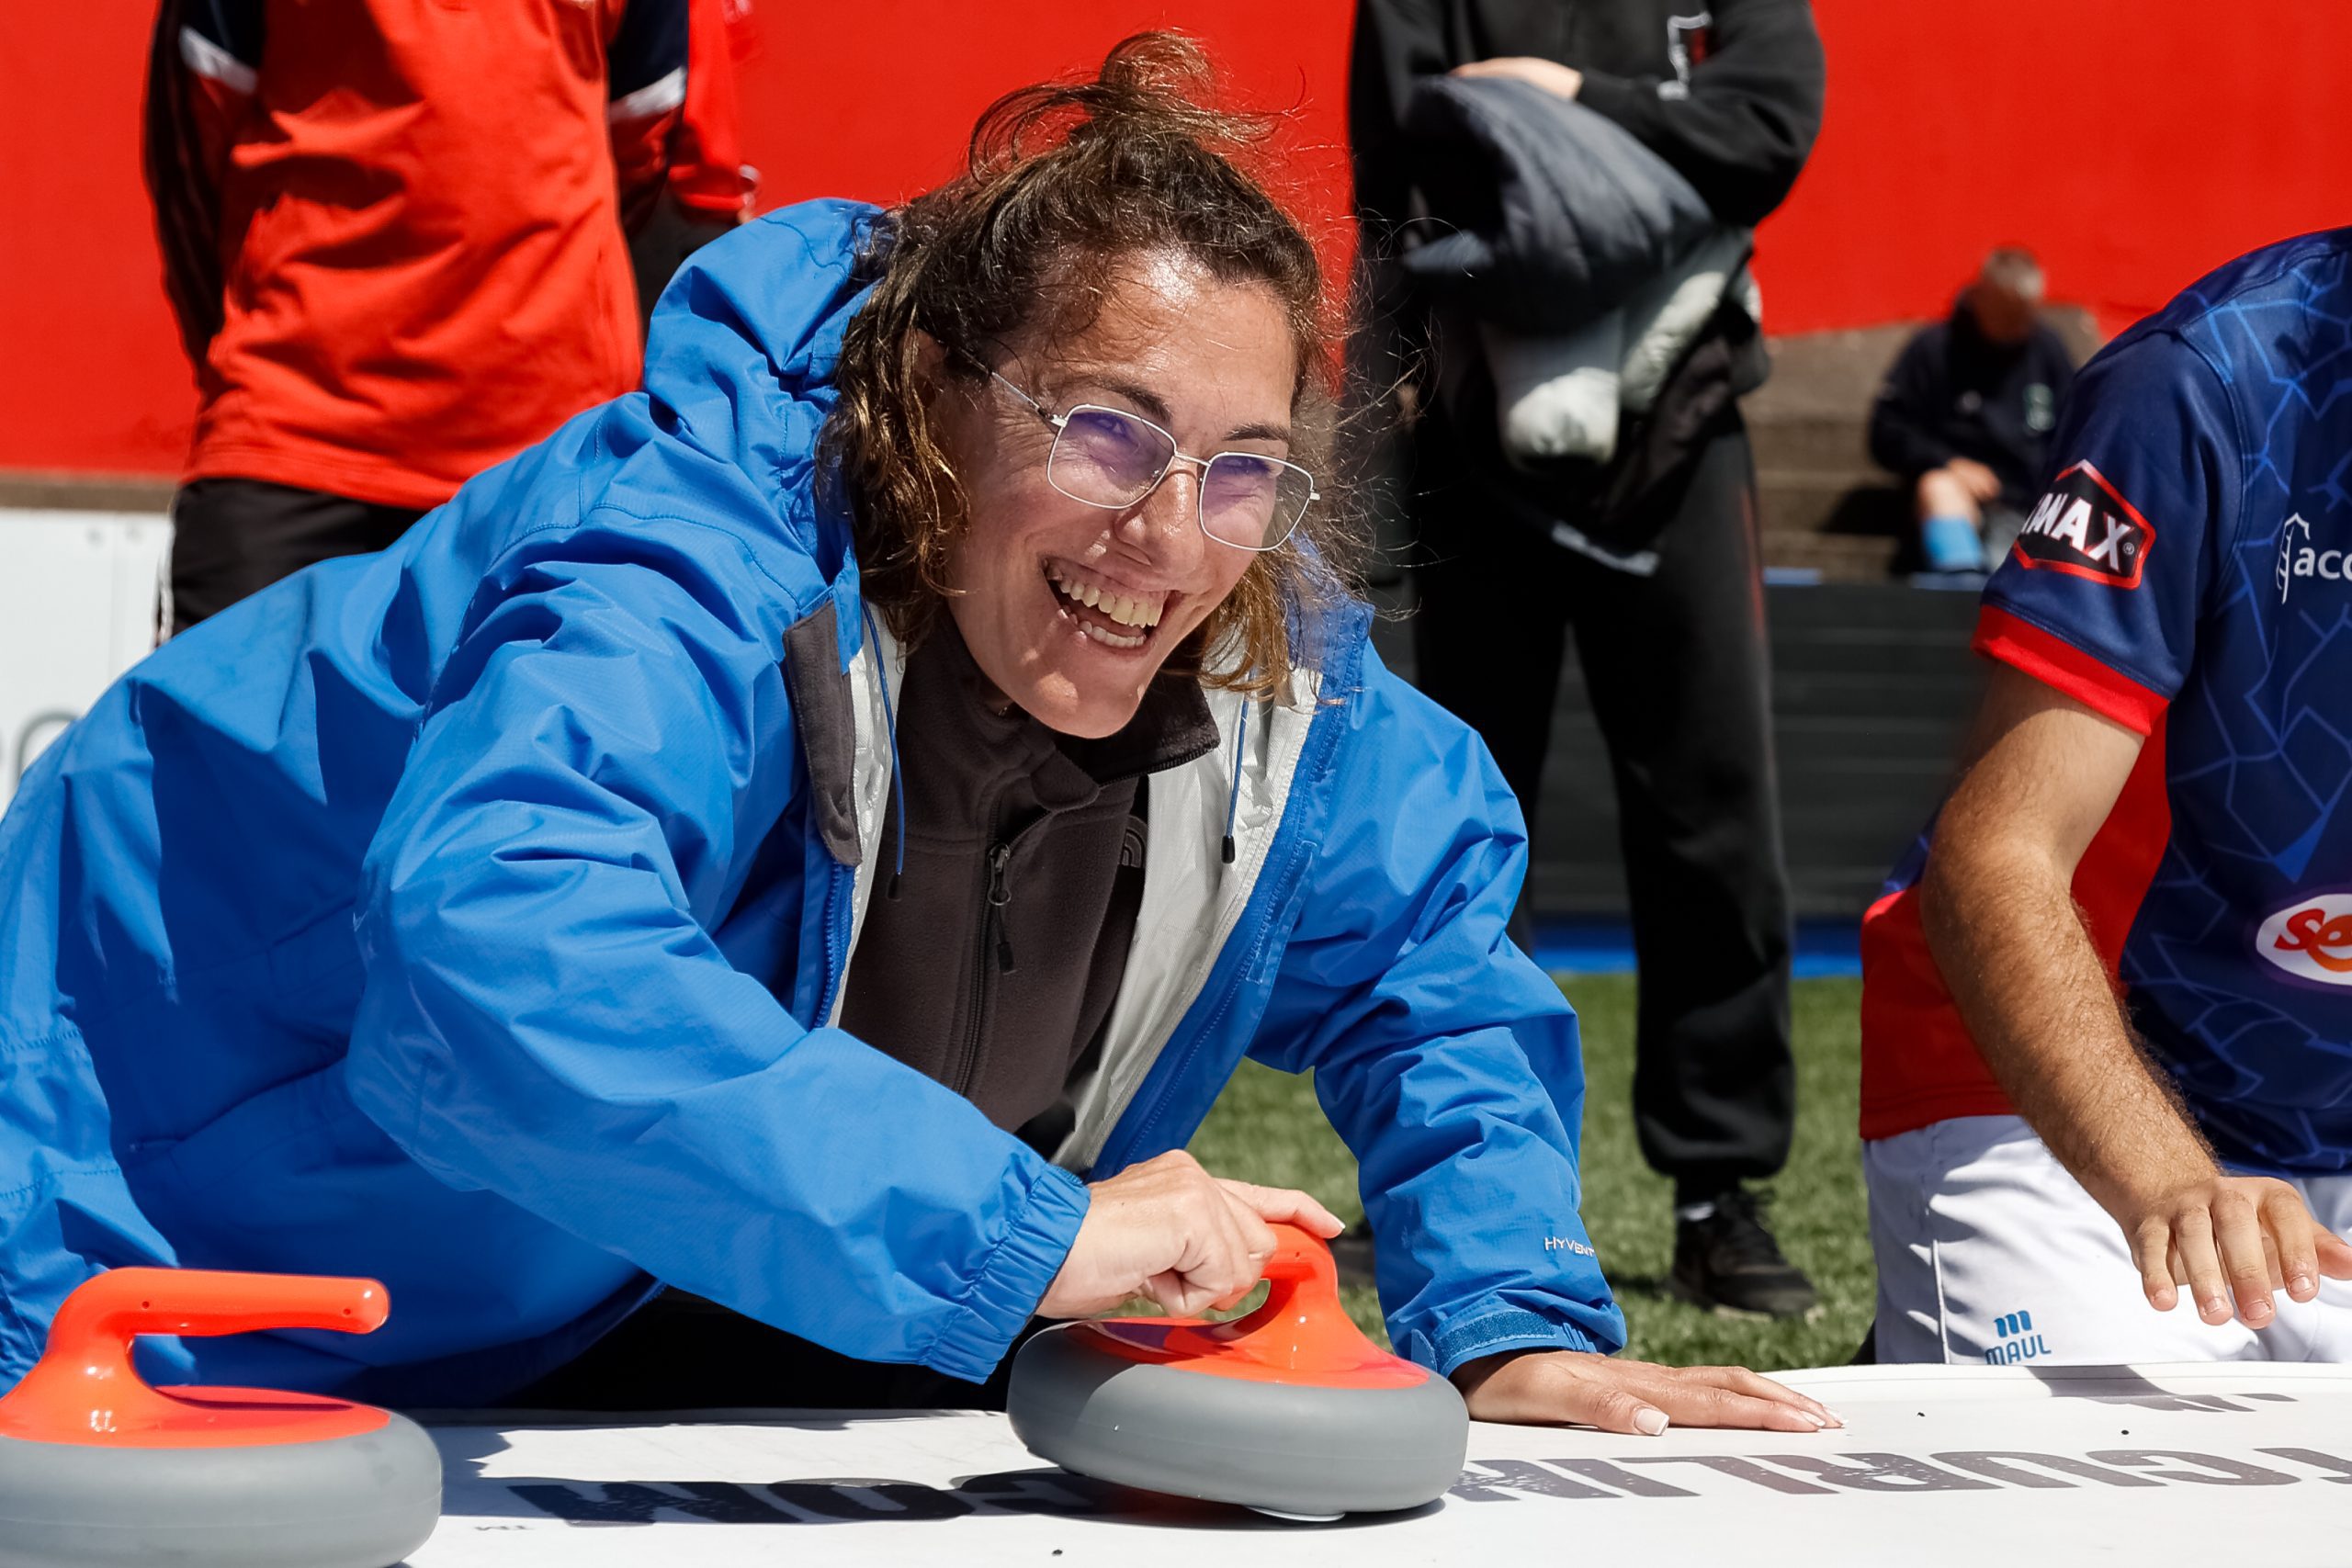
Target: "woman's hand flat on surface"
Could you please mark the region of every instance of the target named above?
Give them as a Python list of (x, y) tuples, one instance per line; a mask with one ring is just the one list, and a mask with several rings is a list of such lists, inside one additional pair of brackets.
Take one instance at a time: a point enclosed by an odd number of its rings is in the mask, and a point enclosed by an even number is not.
[(1843, 1426), (1842, 1418), (1818, 1402), (1742, 1367), (1677, 1368), (1618, 1359), (1588, 1351), (1509, 1351), (1466, 1363), (1453, 1374), (1474, 1419), (1532, 1425), (1588, 1425), (1610, 1432), (1656, 1436), (1674, 1425), (1808, 1433)]

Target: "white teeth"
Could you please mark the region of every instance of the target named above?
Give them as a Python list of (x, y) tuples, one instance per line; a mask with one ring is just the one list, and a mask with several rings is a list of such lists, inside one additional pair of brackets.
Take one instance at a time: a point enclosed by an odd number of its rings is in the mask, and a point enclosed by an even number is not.
[[(1159, 624), (1165, 603), (1148, 598), (1128, 596), (1093, 585), (1074, 582), (1061, 576), (1057, 569), (1049, 567), (1046, 574), (1057, 592), (1076, 604), (1099, 609), (1105, 616), (1120, 624), (1147, 630)], [(1111, 646), (1128, 647), (1139, 645), (1143, 638), (1122, 639), (1099, 628), (1090, 627), (1090, 634)]]
[(1096, 626), (1081, 623), (1082, 629), (1087, 636), (1099, 642), (1114, 648), (1130, 649), (1141, 646), (1145, 639), (1142, 635), (1122, 637)]

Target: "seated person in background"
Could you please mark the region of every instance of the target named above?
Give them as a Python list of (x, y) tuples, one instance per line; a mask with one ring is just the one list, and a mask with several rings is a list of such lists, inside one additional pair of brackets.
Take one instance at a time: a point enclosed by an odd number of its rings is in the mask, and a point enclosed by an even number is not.
[(2075, 374), (2073, 357), (2061, 339), (2040, 317), (2045, 278), (2034, 256), (2021, 248), (2002, 248), (1990, 254), (1945, 321), (1924, 328), (1909, 341), (1891, 368), (1873, 405), (1868, 435), (1871, 458), (1901, 478), (1913, 501), (1925, 565), (1933, 571), (1988, 570), (2006, 550), (2046, 469), (2050, 432)]
[(2128, 1362), (2213, 1359), (2352, 1359), (2352, 510), (2342, 486), (2352, 398), (2330, 396), (2352, 351), (2352, 229), (2272, 245), (2213, 274), (2119, 340), (2085, 368), (2054, 440), (2059, 472), (1985, 592), (1976, 647), (1997, 662), (1964, 774), (1864, 927), (1862, 1129), (1880, 1292), (1876, 1345), (1881, 1360)]
[(1657, 1433), (1672, 1422), (1820, 1430), (1826, 1410), (1747, 1371), (1612, 1361), (1624, 1330), (1577, 1213), (1581, 1076), (1574, 1019), (1556, 987), (1502, 934), (1526, 864), (1520, 814), (1476, 737), (1381, 667), (1345, 568), (1344, 514), (1315, 490), (1329, 446), (1325, 299), (1314, 246), (1225, 152), (1262, 128), (1193, 101), (1204, 62), (1182, 41), (1145, 37), (1114, 50), (1098, 80), (1014, 94), (983, 118), (967, 175), (897, 210), (812, 202), (736, 230), (691, 258), (655, 318), (646, 389), (583, 413), (374, 556), (327, 561), (232, 607), (143, 662), (40, 759), (0, 830), (0, 1387), (24, 1371), (63, 1295), (98, 1269), (140, 1263), (378, 1275), (398, 1306), (379, 1334), (146, 1341), (153, 1370), (197, 1381), (369, 1393), (396, 1404), (574, 1403), (600, 1406), (970, 1404), (1034, 1316), (1083, 1316), (1139, 1292), (1191, 1313), (1252, 1286), (1285, 1218), (1329, 1236), (1340, 1224), (1312, 1197), (1214, 1179), (1181, 1151), (1242, 1055), (1304, 1073), (1357, 1156), (1394, 1343), (1464, 1389), (1474, 1415)]

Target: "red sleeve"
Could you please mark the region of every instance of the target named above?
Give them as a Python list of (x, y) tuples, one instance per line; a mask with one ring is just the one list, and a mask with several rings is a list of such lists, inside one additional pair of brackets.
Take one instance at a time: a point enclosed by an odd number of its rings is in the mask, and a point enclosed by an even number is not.
[(609, 128), (623, 226), (631, 232), (637, 231), (650, 217), (670, 167), (672, 138), (679, 124), (679, 111), (673, 107), (647, 116), (611, 118)]
[(756, 197), (756, 177), (741, 154), (734, 67), (754, 49), (748, 0), (729, 8), (729, 0), (688, 0), (688, 77), (669, 176), (670, 190), (682, 206), (714, 218), (740, 220), (750, 216)]
[(2110, 668), (2069, 643), (2016, 615), (1987, 604), (1981, 611), (1972, 647), (1979, 653), (2007, 664), (2144, 737), (2150, 734), (2167, 705), (2167, 698)]

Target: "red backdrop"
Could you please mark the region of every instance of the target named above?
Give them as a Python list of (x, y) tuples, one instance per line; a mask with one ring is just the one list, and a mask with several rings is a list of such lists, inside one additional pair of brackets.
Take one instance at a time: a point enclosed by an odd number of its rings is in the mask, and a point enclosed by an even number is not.
[[(1759, 241), (1769, 326), (1792, 333), (1931, 315), (1988, 244), (2021, 240), (2044, 254), (2056, 297), (2090, 305), (2110, 327), (2154, 306), (2206, 268), (2264, 240), (2352, 220), (2352, 97), (2338, 80), (2352, 51), (2352, 6), (2275, 0), (1815, 0), (1830, 62), (1830, 112), (1811, 168)], [(137, 130), (151, 4), (139, 0), (58, 6), (11, 0), (0, 34), (0, 344), (12, 372), (0, 390), (0, 468), (169, 474), (182, 454), (192, 391), (164, 305), (138, 167)], [(1299, 107), (1297, 187), (1336, 246), (1344, 246), (1342, 122), (1350, 0), (870, 0), (846, 6), (756, 0), (763, 47), (745, 81), (747, 149), (773, 202), (821, 193), (893, 198), (948, 174), (975, 112), (1003, 88), (1090, 62), (1125, 32), (1178, 24), (1207, 40), (1246, 101)]]

